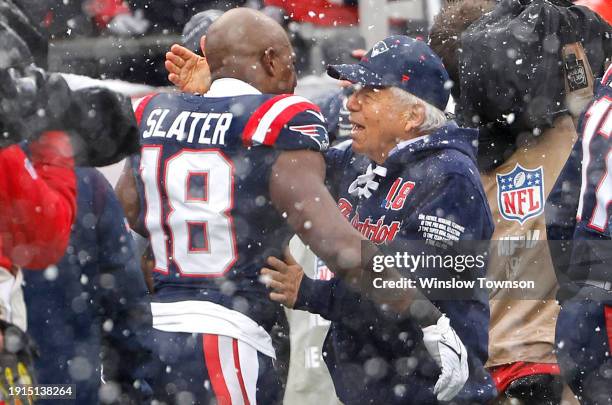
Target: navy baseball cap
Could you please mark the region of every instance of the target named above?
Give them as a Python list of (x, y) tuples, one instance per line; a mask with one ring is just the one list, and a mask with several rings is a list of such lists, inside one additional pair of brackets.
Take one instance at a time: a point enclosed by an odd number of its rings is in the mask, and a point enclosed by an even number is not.
[(200, 38), (206, 34), (211, 24), (219, 17), (223, 14), (223, 11), (215, 9), (210, 9), (198, 13), (192, 16), (189, 21), (185, 25), (182, 34), (182, 41), (183, 45), (200, 56), (203, 56), (200, 47)]
[(375, 44), (363, 57), (357, 64), (328, 65), (327, 74), (336, 79), (344, 80), (370, 87), (397, 87), (412, 94), (417, 97), (444, 111), (450, 95), (449, 76), (440, 58), (424, 42), (407, 36), (398, 35), (389, 37)]

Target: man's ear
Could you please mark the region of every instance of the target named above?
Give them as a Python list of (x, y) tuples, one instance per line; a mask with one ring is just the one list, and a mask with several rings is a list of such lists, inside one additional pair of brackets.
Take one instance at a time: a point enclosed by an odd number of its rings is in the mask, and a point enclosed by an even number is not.
[(407, 133), (412, 132), (420, 127), (424, 123), (425, 119), (425, 107), (420, 103), (414, 103), (410, 108), (404, 115), (405, 121), (405, 130)]
[(205, 35), (200, 38), (200, 47), (202, 54), (202, 56), (205, 56), (205, 45), (206, 37)]
[(276, 69), (278, 61), (277, 60), (277, 53), (275, 49), (269, 46), (264, 52), (262, 56), (262, 65), (265, 72), (270, 76), (274, 76)]

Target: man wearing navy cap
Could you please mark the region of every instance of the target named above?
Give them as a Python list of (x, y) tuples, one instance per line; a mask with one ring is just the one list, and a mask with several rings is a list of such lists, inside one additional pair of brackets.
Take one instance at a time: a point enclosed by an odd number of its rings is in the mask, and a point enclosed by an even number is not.
[[(327, 180), (342, 212), (353, 226), (374, 242), (381, 245), (406, 240), (432, 242), (438, 240), (490, 240), (494, 225), (476, 165), (477, 130), (459, 128), (442, 113), (449, 98), (448, 75), (440, 60), (425, 43), (405, 36), (392, 36), (376, 44), (357, 64), (329, 66), (328, 73), (333, 77), (360, 85), (347, 102), (352, 127), (351, 139), (326, 152)], [(446, 316), (433, 326), (421, 329), (410, 320), (397, 322), (386, 317), (382, 309), (361, 298), (337, 278), (327, 281), (309, 279), (289, 256), (286, 264), (272, 258), (262, 273), (272, 276), (273, 298), (287, 306), (319, 314), (332, 322), (323, 350), (339, 399), (346, 404), (434, 404), (450, 400), (458, 404), (485, 403), (495, 396), (494, 384), (483, 366), (487, 359), (489, 308), (485, 291), (477, 291), (471, 300), (433, 301)], [(450, 376), (439, 373), (457, 353), (468, 348), (467, 366)], [(462, 273), (469, 278), (485, 277), (485, 268)], [(465, 345), (453, 345), (449, 325), (455, 330)]]
[(203, 11), (193, 15), (185, 25), (182, 34), (182, 42), (184, 46), (200, 56), (204, 56), (203, 49), (203, 44), (204, 38), (211, 24), (219, 17), (223, 14), (223, 10), (210, 9), (209, 10)]

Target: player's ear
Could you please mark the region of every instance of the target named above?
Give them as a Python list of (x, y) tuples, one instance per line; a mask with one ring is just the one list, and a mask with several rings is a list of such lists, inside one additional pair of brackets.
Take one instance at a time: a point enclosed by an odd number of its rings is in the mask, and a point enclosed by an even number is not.
[(262, 59), (262, 65), (265, 72), (270, 76), (274, 76), (277, 66), (278, 61), (277, 59), (278, 55), (275, 49), (269, 46), (264, 52)]
[(404, 129), (407, 133), (412, 132), (417, 129), (422, 125), (425, 120), (425, 113), (426, 115), (425, 107), (420, 103), (415, 103), (408, 108), (404, 115), (405, 122), (404, 125)]
[(205, 35), (200, 38), (200, 47), (202, 54), (202, 56), (205, 56), (205, 45), (206, 37)]

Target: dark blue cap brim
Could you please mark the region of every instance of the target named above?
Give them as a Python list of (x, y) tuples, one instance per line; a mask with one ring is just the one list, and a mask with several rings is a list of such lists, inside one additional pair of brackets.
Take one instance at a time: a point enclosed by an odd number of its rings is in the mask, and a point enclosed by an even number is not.
[(354, 83), (358, 83), (364, 86), (379, 87), (391, 85), (385, 82), (382, 77), (360, 64), (342, 64), (340, 65), (328, 65), (327, 70), (327, 74), (333, 78), (340, 80), (345, 80)]

